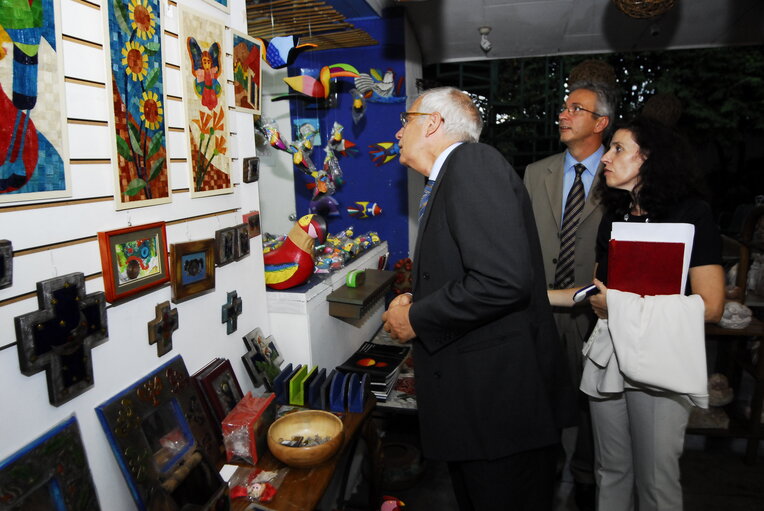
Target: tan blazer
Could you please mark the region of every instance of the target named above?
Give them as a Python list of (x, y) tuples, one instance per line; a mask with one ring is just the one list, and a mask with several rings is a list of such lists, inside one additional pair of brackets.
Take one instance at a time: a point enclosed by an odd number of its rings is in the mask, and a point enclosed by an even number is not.
[[(559, 232), (561, 227), (563, 197), (562, 199), (564, 153), (558, 153), (527, 166), (524, 177), (524, 183), (530, 196), (541, 245), (546, 282), (549, 288), (554, 285), (556, 264), (560, 248)], [(591, 283), (594, 270), (596, 237), (602, 214), (599, 200), (595, 199), (594, 192), (601, 176), (602, 164), (600, 164), (585, 203), (575, 242), (575, 260), (574, 279), (576, 287)]]

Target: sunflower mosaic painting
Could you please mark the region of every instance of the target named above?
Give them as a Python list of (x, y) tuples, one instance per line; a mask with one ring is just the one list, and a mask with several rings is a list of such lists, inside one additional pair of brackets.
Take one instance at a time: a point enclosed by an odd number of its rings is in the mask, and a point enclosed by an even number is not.
[(113, 97), (112, 125), (114, 130), (114, 144), (116, 156), (115, 183), (115, 199), (117, 210), (170, 202), (170, 187), (166, 146), (164, 103), (164, 86), (162, 74), (161, 21), (159, 0), (108, 0), (108, 29), (110, 48), (111, 86)]
[(233, 192), (230, 174), (230, 161), (228, 154), (227, 104), (224, 87), (227, 78), (223, 67), (225, 26), (180, 5), (180, 14), (181, 74), (187, 123), (187, 134), (189, 143), (188, 164), (190, 173), (189, 184), (192, 198)]

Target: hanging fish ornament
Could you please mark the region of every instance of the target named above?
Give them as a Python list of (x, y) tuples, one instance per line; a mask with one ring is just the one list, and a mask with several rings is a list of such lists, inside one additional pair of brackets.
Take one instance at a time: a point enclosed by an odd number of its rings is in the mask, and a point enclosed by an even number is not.
[(380, 215), (382, 212), (382, 208), (376, 203), (372, 203), (368, 201), (356, 201), (354, 205), (346, 207), (348, 215), (361, 219), (367, 218)]
[(351, 113), (353, 120), (354, 124), (358, 124), (365, 115), (367, 106), (365, 96), (356, 88), (354, 88), (349, 91), (351, 95), (352, 99), (352, 108)]
[(376, 166), (380, 166), (387, 163), (399, 155), (400, 149), (397, 142), (381, 142), (368, 146), (372, 149), (369, 153), (372, 161), (374, 161)]
[(267, 42), (261, 39), (257, 39), (260, 43), (262, 50), (262, 59), (273, 69), (280, 69), (292, 64), (300, 53), (309, 49), (317, 47), (316, 44), (309, 43), (299, 44), (299, 37), (295, 35), (290, 35), (286, 36), (280, 36), (274, 37)]

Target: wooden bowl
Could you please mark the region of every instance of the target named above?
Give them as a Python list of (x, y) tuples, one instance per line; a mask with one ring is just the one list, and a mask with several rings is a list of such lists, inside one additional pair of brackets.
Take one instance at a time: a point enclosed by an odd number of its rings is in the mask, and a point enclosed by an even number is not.
[[(344, 434), (342, 421), (332, 413), (318, 410), (306, 410), (292, 413), (278, 419), (269, 427), (267, 440), (269, 449), (274, 456), (287, 465), (300, 468), (311, 467), (322, 463), (335, 454), (343, 443)], [(318, 445), (302, 447), (292, 447), (283, 445), (278, 441), (282, 439), (287, 440), (297, 436), (308, 438), (315, 436), (324, 437), (329, 437), (328, 441)]]

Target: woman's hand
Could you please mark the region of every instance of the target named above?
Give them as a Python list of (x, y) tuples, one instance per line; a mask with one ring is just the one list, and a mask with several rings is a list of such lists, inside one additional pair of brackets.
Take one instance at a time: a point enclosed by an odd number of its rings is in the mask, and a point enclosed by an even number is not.
[(606, 296), (608, 289), (602, 282), (595, 278), (592, 282), (596, 285), (600, 292), (598, 294), (594, 295), (589, 298), (592, 308), (596, 316), (601, 319), (607, 319), (608, 315), (607, 310), (607, 300)]

